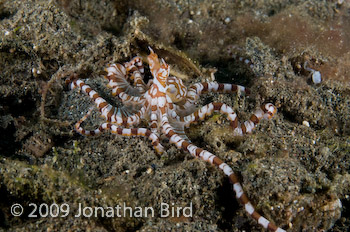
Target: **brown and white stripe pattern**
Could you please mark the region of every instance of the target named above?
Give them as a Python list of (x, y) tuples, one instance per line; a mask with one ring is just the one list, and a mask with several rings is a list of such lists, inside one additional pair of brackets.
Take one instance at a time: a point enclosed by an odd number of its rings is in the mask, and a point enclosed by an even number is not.
[(129, 126), (137, 124), (141, 123), (140, 122), (140, 118), (143, 117), (144, 112), (145, 114), (147, 104), (144, 105), (139, 112), (130, 116), (128, 116), (129, 113), (124, 110), (122, 109), (124, 108), (118, 108), (113, 106), (108, 103), (95, 91), (88, 85), (83, 82), (83, 81), (78, 79), (71, 82), (71, 89), (73, 89), (77, 87), (79, 88), (84, 92), (93, 100), (103, 116), (107, 122), (110, 122), (115, 123), (119, 125)]
[[(277, 111), (275, 106), (270, 103), (265, 104), (251, 115), (250, 119), (243, 123), (239, 123), (237, 116), (231, 107), (223, 103), (211, 103), (202, 107), (198, 110), (194, 110), (197, 101), (201, 94), (212, 92), (221, 93), (231, 93), (235, 92), (249, 94), (249, 90), (240, 85), (224, 84), (213, 82), (195, 84), (187, 88), (180, 79), (168, 76), (170, 69), (164, 60), (159, 60), (157, 55), (150, 49), (151, 53), (148, 57), (150, 69), (154, 79), (149, 81), (147, 86), (143, 81), (144, 69), (141, 59), (137, 57), (123, 65), (119, 64), (112, 64), (107, 69), (108, 73), (106, 77), (109, 81), (108, 85), (112, 90), (112, 94), (119, 97), (126, 107), (118, 108), (109, 104), (95, 91), (81, 80), (69, 80), (72, 89), (79, 88), (92, 99), (106, 121), (94, 130), (85, 130), (81, 125), (91, 111), (76, 123), (75, 128), (78, 133), (85, 135), (96, 135), (108, 130), (116, 134), (124, 136), (143, 136), (148, 138), (157, 152), (162, 153), (164, 149), (160, 142), (158, 135), (162, 132), (167, 136), (172, 144), (187, 151), (192, 155), (210, 163), (223, 171), (233, 185), (234, 190), (239, 201), (243, 204), (245, 211), (261, 225), (271, 231), (284, 232), (258, 213), (250, 202), (232, 169), (219, 158), (210, 152), (198, 147), (190, 142), (184, 132), (184, 126), (188, 126), (192, 123), (201, 120), (215, 112), (223, 113), (230, 121), (230, 125), (234, 129), (233, 134), (240, 136), (247, 133), (251, 133), (261, 119), (270, 119)], [(150, 129), (144, 128), (128, 128), (141, 123), (141, 119), (147, 121)], [(136, 106), (134, 110), (129, 109)]]
[(143, 104), (145, 100), (143, 96), (140, 96), (140, 88), (141, 88), (143, 94), (145, 92), (146, 88), (147, 87), (143, 84), (145, 83), (136, 86), (141, 87), (139, 88), (135, 88), (130, 85), (126, 78), (127, 74), (127, 71), (125, 67), (120, 64), (112, 64), (105, 70), (109, 73), (104, 77), (109, 80), (108, 87), (112, 88), (112, 94), (113, 96), (117, 96), (125, 103), (129, 102), (133, 102)]
[(143, 63), (141, 57), (137, 56), (135, 57), (130, 61), (125, 63), (124, 65), (126, 69), (130, 72), (131, 70), (135, 70), (134, 68), (136, 67), (138, 71), (142, 74), (144, 74), (144, 70)]
[(172, 111), (171, 117), (176, 118), (176, 120), (183, 122), (185, 127), (189, 127), (193, 123), (202, 120), (206, 117), (212, 115), (215, 111), (226, 115), (228, 119), (231, 122), (230, 125), (234, 130), (234, 135), (239, 136), (246, 134), (250, 134), (262, 118), (269, 119), (277, 112), (276, 108), (273, 104), (269, 103), (264, 105), (259, 109), (253, 113), (250, 119), (241, 124), (239, 123), (237, 115), (230, 106), (223, 103), (211, 103), (204, 106), (190, 115), (183, 117), (178, 116), (175, 111)]
[(261, 225), (265, 228), (271, 231), (283, 232), (283, 229), (279, 228), (274, 224), (259, 214), (255, 209), (244, 192), (242, 187), (239, 181), (237, 176), (233, 172), (232, 168), (225, 163), (219, 158), (210, 152), (198, 147), (190, 142), (184, 139), (176, 133), (170, 124), (168, 118), (165, 113), (162, 117), (162, 130), (165, 135), (170, 139), (170, 143), (175, 144), (179, 149), (181, 148), (189, 152), (192, 156), (200, 158), (205, 161), (206, 161), (222, 170), (228, 177), (233, 186), (234, 191), (236, 192), (236, 196), (240, 203), (243, 205), (246, 212)]
[(241, 85), (227, 84), (212, 82), (206, 82), (202, 83), (197, 83), (193, 85), (188, 88), (187, 97), (192, 103), (198, 100), (199, 96), (206, 93), (210, 92), (217, 93), (233, 93), (246, 94), (250, 94), (250, 90)]
[(87, 118), (91, 112), (91, 110), (89, 110), (89, 112), (75, 124), (75, 127), (76, 131), (83, 135), (90, 136), (92, 136), (100, 134), (106, 130), (110, 130), (113, 133), (124, 136), (140, 136), (147, 137), (151, 142), (154, 148), (158, 154), (160, 154), (164, 151), (164, 147), (160, 144), (159, 138), (156, 134), (145, 128), (122, 128), (110, 123), (104, 123), (100, 125), (97, 129), (93, 130), (85, 130), (85, 129), (81, 127), (81, 123), (83, 123)]
[(134, 84), (137, 90), (138, 89), (141, 94), (146, 92), (147, 88), (146, 85), (143, 80), (144, 69), (141, 57), (136, 56), (129, 62), (124, 63), (124, 67), (126, 68), (127, 74), (131, 74), (129, 78), (129, 79), (133, 80)]
[(166, 82), (167, 86), (166, 91), (167, 95), (171, 100), (174, 103), (181, 104), (181, 101), (185, 102), (185, 100), (187, 93), (187, 88), (183, 83), (181, 79), (174, 77), (168, 77)]

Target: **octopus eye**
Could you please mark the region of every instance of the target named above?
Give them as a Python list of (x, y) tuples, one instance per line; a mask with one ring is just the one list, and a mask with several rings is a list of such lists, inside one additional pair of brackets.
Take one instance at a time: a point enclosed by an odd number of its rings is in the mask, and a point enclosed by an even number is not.
[(182, 97), (180, 95), (179, 97), (178, 90), (176, 87), (177, 86), (171, 85), (169, 85), (166, 91), (168, 96), (169, 96), (174, 103), (175, 103), (182, 99), (178, 99)]
[(178, 93), (177, 92), (177, 90), (174, 86), (173, 88), (169, 88), (169, 93), (174, 94)]
[(167, 94), (171, 99), (173, 102), (174, 103), (179, 104), (185, 100), (187, 92), (187, 88), (186, 88), (181, 80), (175, 77), (171, 76), (167, 78)]

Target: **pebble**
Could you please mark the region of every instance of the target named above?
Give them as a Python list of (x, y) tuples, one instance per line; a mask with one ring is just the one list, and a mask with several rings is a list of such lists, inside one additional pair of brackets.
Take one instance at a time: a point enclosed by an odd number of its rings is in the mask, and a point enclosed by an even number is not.
[(310, 126), (309, 122), (304, 120), (302, 123), (304, 126), (309, 127), (310, 127)]
[(151, 174), (153, 171), (154, 170), (150, 167), (149, 167), (146, 172), (147, 174)]
[(314, 71), (312, 74), (312, 79), (313, 83), (317, 84), (321, 83), (321, 73), (318, 71)]

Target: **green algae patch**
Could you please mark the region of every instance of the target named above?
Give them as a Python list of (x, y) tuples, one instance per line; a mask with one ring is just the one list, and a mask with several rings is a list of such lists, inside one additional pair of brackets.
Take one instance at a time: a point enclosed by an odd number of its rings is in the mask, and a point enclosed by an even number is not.
[[(34, 209), (28, 205), (31, 203), (38, 205), (45, 204), (49, 205), (55, 203), (59, 205), (65, 204), (69, 204), (70, 214), (65, 217), (73, 219), (73, 223), (84, 229), (84, 221), (89, 219), (80, 218), (76, 219), (73, 215), (77, 215), (79, 204), (91, 207), (99, 207), (114, 206), (128, 201), (128, 199), (118, 198), (114, 194), (111, 199), (100, 190), (92, 190), (81, 184), (78, 179), (72, 177), (63, 172), (57, 171), (45, 165), (40, 166), (34, 165), (29, 165), (20, 161), (14, 161), (3, 159), (0, 163), (0, 177), (2, 193), (5, 194), (4, 198), (10, 200), (2, 205), (2, 212), (9, 212), (9, 207), (15, 203), (19, 203), (25, 208), (24, 215), (20, 218), (24, 222), (29, 219), (27, 213)], [(140, 223), (139, 219), (130, 217), (126, 217), (116, 220), (100, 216), (94, 218), (94, 223), (88, 223), (90, 227), (102, 229), (104, 228), (96, 224), (102, 224), (119, 231), (123, 231)], [(10, 222), (16, 219), (11, 215), (6, 215), (7, 221)], [(61, 228), (69, 227), (73, 225), (66, 224)], [(27, 229), (32, 228), (28, 224)], [(45, 227), (45, 223), (41, 226)]]

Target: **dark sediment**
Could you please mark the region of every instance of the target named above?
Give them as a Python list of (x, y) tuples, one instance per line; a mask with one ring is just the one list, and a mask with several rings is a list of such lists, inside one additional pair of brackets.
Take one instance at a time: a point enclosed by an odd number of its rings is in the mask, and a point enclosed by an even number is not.
[[(233, 138), (224, 116), (215, 116), (190, 128), (187, 132), (191, 140), (197, 145), (213, 152), (239, 173), (243, 187), (258, 211), (284, 228), (294, 231), (313, 231), (317, 230), (346, 231), (350, 226), (350, 56), (349, 3), (345, 1), (275, 1), (260, 3), (253, 1), (222, 1), (214, 3), (207, 1), (98, 1), (56, 1), (0, 1), (0, 196), (0, 228), (21, 231), (67, 230), (120, 231), (262, 231), (261, 227), (249, 217), (237, 202), (227, 178), (218, 170), (163, 141), (167, 151), (159, 157), (146, 139), (120, 137), (107, 133), (94, 138), (81, 136), (72, 131), (73, 126), (93, 104), (86, 96), (76, 91), (69, 91), (65, 85), (65, 78), (74, 74), (83, 79), (113, 104), (120, 104), (110, 94), (102, 75), (107, 63), (127, 61), (137, 54), (144, 56), (149, 45), (171, 65), (172, 70), (179, 74), (187, 84), (211, 79), (210, 72), (217, 68), (215, 76), (218, 81), (245, 85), (253, 91), (249, 97), (209, 94), (201, 99), (201, 105), (215, 100), (233, 106), (240, 118), (247, 119), (252, 111), (262, 103), (271, 102), (278, 107), (278, 114), (271, 120), (261, 122), (253, 134), (240, 138)], [(152, 207), (158, 213), (162, 202), (181, 207), (193, 205), (193, 218), (178, 217), (162, 218), (157, 214), (152, 218), (121, 217), (117, 218), (96, 217), (90, 218), (69, 216), (65, 218), (28, 218), (31, 202), (38, 204), (68, 203), (74, 212), (80, 203), (88, 206), (103, 207), (126, 203), (131, 206)], [(310, 72), (304, 68), (305, 61), (308, 67), (321, 72), (323, 81), (317, 85), (311, 82)], [(85, 124), (87, 128), (94, 128), (103, 122), (96, 109)], [(9, 209), (15, 202), (25, 206), (25, 215), (13, 218)], [(232, 54), (247, 58), (255, 64), (252, 70)]]

